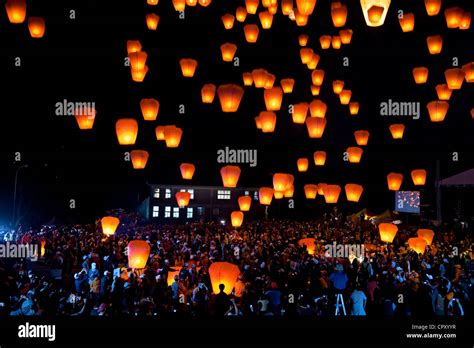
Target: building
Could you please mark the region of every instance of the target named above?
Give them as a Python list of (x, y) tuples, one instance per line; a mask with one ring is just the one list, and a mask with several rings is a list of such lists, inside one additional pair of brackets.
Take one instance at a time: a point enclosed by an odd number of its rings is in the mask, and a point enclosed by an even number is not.
[[(246, 217), (263, 217), (265, 213), (265, 208), (258, 203), (258, 188), (229, 188), (209, 186), (160, 185), (149, 185), (150, 189), (150, 196), (143, 204), (141, 210), (142, 214), (150, 220), (167, 223), (178, 222), (183, 222), (203, 219), (229, 222), (231, 211), (239, 210), (238, 197), (243, 196), (252, 196), (252, 207), (250, 211), (246, 213)], [(182, 192), (185, 191), (189, 192), (191, 197), (189, 205), (184, 208), (179, 208), (175, 196), (177, 192)]]

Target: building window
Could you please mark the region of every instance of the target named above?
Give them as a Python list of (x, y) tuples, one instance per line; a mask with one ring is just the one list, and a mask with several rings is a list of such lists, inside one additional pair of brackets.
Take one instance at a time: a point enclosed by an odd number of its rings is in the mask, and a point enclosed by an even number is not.
[(187, 217), (188, 219), (193, 218), (193, 208), (187, 208)]
[(257, 200), (258, 202), (259, 198), (259, 193), (260, 192), (256, 191), (254, 193), (254, 200)]
[(171, 189), (166, 189), (165, 192), (165, 198), (167, 199), (171, 198)]
[(159, 206), (153, 206), (152, 215), (152, 217), (159, 217)]
[(174, 207), (173, 210), (173, 218), (179, 218), (179, 209), (181, 208), (177, 207)]
[(244, 193), (245, 196), (249, 196), (249, 191), (245, 191), (245, 195)]
[(190, 199), (194, 199), (194, 189), (190, 189), (186, 190), (187, 189), (181, 189), (180, 192), (186, 192), (190, 193)]
[(201, 217), (205, 215), (205, 208), (203, 207), (197, 207), (197, 214), (200, 218)]
[(157, 187), (154, 191), (153, 197), (156, 198), (160, 198), (160, 189), (158, 188)]
[(168, 206), (166, 207), (165, 208), (165, 218), (170, 218), (171, 216), (171, 208), (172, 207)]
[(230, 200), (231, 198), (231, 191), (229, 190), (218, 190), (217, 195), (217, 199), (222, 200)]

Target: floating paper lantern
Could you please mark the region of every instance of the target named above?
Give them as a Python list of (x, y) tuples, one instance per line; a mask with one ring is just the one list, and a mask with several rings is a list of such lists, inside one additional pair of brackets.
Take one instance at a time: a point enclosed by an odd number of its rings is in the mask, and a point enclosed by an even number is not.
[(415, 21), (415, 17), (413, 13), (404, 13), (402, 17), (399, 20), (400, 25), (403, 32), (412, 32), (414, 29)]
[(450, 7), (452, 8), (447, 8), (444, 13), (448, 29), (449, 28), (458, 28), (461, 22), (464, 12), (462, 8), (456, 7)]
[(308, 16), (312, 14), (314, 10), (316, 4), (316, 0), (296, 0), (296, 4), (297, 6), (298, 12), (304, 15)]
[(127, 249), (128, 249), (128, 264), (129, 268), (136, 269), (141, 269), (145, 268), (147, 263), (150, 252), (150, 247), (148, 243), (142, 240), (133, 240), (129, 242)]
[(220, 173), (222, 178), (223, 186), (229, 188), (233, 188), (237, 187), (238, 181), (241, 173), (241, 169), (237, 166), (236, 166), (229, 165), (224, 167), (220, 170)]
[(307, 158), (299, 158), (297, 161), (297, 167), (299, 172), (306, 172), (308, 170), (309, 162)]
[(309, 106), (308, 103), (298, 103), (300, 104), (295, 104), (293, 107), (292, 119), (295, 124), (304, 124), (306, 119)]
[(177, 192), (175, 195), (176, 200), (179, 207), (182, 208), (183, 208), (189, 205), (190, 198), (191, 196), (189, 192)]
[(327, 122), (327, 120), (323, 118), (312, 117), (306, 119), (306, 124), (308, 132), (310, 138), (321, 138), (324, 132)]
[[(213, 294), (220, 294), (219, 285), (224, 284), (224, 291), (227, 295), (231, 295), (232, 291), (240, 273), (238, 266), (227, 262), (213, 262), (209, 268), (209, 274), (212, 286)], [(258, 7), (258, 0), (257, 5)]]
[(313, 85), (310, 87), (312, 95), (315, 96), (319, 96), (320, 92), (320, 88), (322, 87), (318, 86), (313, 86)]
[(354, 132), (354, 135), (357, 145), (362, 146), (363, 146), (367, 145), (369, 138), (370, 134), (368, 131), (364, 130), (359, 130)]
[(253, 82), (253, 78), (252, 73), (245, 72), (247, 73), (243, 73), (243, 80), (244, 86), (252, 86)]
[(190, 180), (192, 179), (195, 172), (195, 168), (194, 164), (186, 163), (182, 163), (180, 166), (180, 171), (183, 179), (186, 180)]
[(294, 87), (295, 81), (294, 79), (289, 78), (287, 79), (282, 79), (280, 82), (282, 89), (285, 94), (292, 93)]
[(187, 77), (189, 78), (194, 76), (198, 63), (196, 60), (192, 59), (181, 59), (180, 62), (180, 64), (182, 72), (183, 77)]
[(308, 185), (304, 185), (304, 187), (305, 197), (308, 199), (315, 199), (317, 195), (318, 187), (317, 185), (311, 184), (306, 184)]
[(304, 65), (305, 64), (309, 63), (314, 53), (313, 49), (309, 48), (301, 48), (300, 51), (300, 55), (301, 61)]
[(418, 67), (413, 69), (413, 73), (414, 79), (416, 84), (423, 84), (427, 82), (429, 71), (427, 68), (423, 67)]
[(360, 106), (358, 102), (350, 102), (349, 105), (349, 110), (351, 115), (357, 115), (359, 111)]
[(127, 43), (127, 52), (128, 54), (141, 51), (142, 47), (140, 41), (136, 40), (128, 40)]
[(275, 113), (270, 111), (262, 111), (259, 116), (259, 120), (261, 124), (261, 128), (263, 133), (270, 133), (274, 132), (276, 126), (276, 122), (277, 118)]
[(422, 186), (426, 184), (427, 171), (423, 169), (416, 169), (411, 172), (411, 175), (414, 185), (418, 186)]
[(274, 191), (273, 188), (265, 187), (263, 187), (259, 189), (259, 198), (260, 204), (265, 205), (270, 205), (273, 198)]
[(378, 227), (379, 228), (380, 240), (387, 243), (392, 243), (398, 231), (398, 227), (395, 224), (391, 223), (380, 223)]
[(322, 49), (329, 49), (330, 45), (331, 47), (331, 43), (332, 39), (331, 36), (327, 35), (324, 35), (320, 37), (320, 44)]
[(131, 69), (135, 70), (136, 72), (145, 70), (147, 57), (147, 53), (142, 51), (136, 51), (138, 52), (133, 52), (128, 55), (130, 63)]
[(363, 149), (358, 147), (348, 147), (346, 151), (348, 155), (348, 159), (350, 163), (359, 163), (361, 159), (363, 151)]
[(325, 151), (315, 151), (313, 155), (314, 162), (316, 166), (324, 166), (326, 161), (327, 155)]
[(319, 69), (312, 71), (312, 83), (317, 86), (321, 86), (324, 80), (325, 73), (324, 70)]
[(232, 62), (234, 58), (235, 54), (237, 50), (237, 46), (234, 44), (228, 43), (224, 43), (226, 44), (221, 45), (221, 52), (223, 61), (228, 62)]
[(175, 126), (166, 126), (164, 129), (164, 139), (168, 148), (178, 148), (182, 137), (182, 133), (183, 133), (182, 129)]
[(371, 27), (377, 27), (383, 25), (391, 2), (390, 0), (361, 0), (361, 5), (365, 20), (367, 25)]
[(335, 94), (339, 94), (343, 91), (344, 85), (344, 81), (336, 80), (334, 81), (333, 82), (333, 91)]
[(316, 240), (313, 238), (305, 238), (298, 241), (298, 245), (306, 247), (305, 248), (309, 255), (314, 255), (316, 251)]
[(120, 220), (116, 217), (110, 216), (106, 216), (101, 219), (102, 232), (107, 236), (109, 236), (114, 235), (120, 223)]
[(402, 124), (393, 124), (389, 126), (389, 129), (391, 133), (393, 139), (402, 139), (404, 134), (405, 126)]
[(27, 10), (26, 1), (24, 0), (8, 0), (5, 5), (6, 10), (9, 21), (13, 24), (19, 24), (23, 23), (26, 17), (26, 8)]
[(89, 130), (93, 128), (93, 126), (95, 119), (96, 115), (96, 111), (95, 109), (91, 109), (87, 110), (76, 109), (75, 114), (75, 118), (79, 127), (79, 129), (84, 130)]
[(164, 135), (164, 131), (166, 127), (167, 126), (157, 126), (155, 129), (155, 133), (157, 140), (161, 141), (162, 139), (164, 142), (165, 138)]
[(259, 0), (245, 0), (246, 9), (249, 15), (250, 14), (256, 14), (259, 4)]
[(442, 3), (442, 0), (425, 0), (425, 6), (428, 16), (433, 16), (437, 15), (440, 11)]
[(158, 5), (159, 0), (147, 0), (147, 4), (150, 5), (154, 5), (154, 6)]
[(343, 105), (348, 105), (350, 102), (352, 94), (352, 91), (350, 90), (343, 90), (339, 93), (340, 103)]
[(309, 16), (302, 14), (296, 10), (294, 13), (295, 23), (296, 21), (297, 26), (306, 26), (308, 21)]
[(309, 38), (309, 36), (305, 34), (300, 34), (302, 35), (299, 35), (298, 39), (299, 45), (303, 47), (306, 46)]
[(251, 206), (252, 200), (253, 199), (249, 196), (242, 196), (238, 198), (239, 209), (242, 211), (249, 211)]
[(246, 24), (244, 27), (244, 32), (246, 40), (249, 43), (256, 43), (258, 38), (259, 33), (259, 29), (257, 25), (253, 24)]
[(337, 203), (341, 191), (341, 187), (338, 185), (326, 185), (323, 190), (326, 203), (330, 204), (334, 204)]
[(231, 223), (233, 227), (239, 227), (241, 226), (243, 222), (244, 214), (240, 211), (235, 211), (231, 213)]
[(116, 123), (116, 132), (119, 144), (122, 145), (134, 145), (137, 137), (138, 129), (138, 124), (136, 120), (129, 118), (119, 119)]
[(426, 245), (431, 245), (434, 237), (434, 231), (430, 229), (418, 229), (417, 234), (418, 237), (424, 240), (428, 244)]
[(43, 18), (41, 17), (29, 17), (28, 20), (28, 26), (31, 38), (41, 38), (44, 36), (45, 30), (45, 22)]
[(470, 28), (471, 20), (471, 13), (469, 12), (464, 12), (463, 16), (462, 17), (459, 25), (459, 29), (462, 30), (466, 30)]
[(244, 22), (245, 21), (247, 16), (247, 12), (246, 8), (242, 7), (238, 7), (236, 10), (236, 17), (237, 21), (242, 22)]
[(319, 183), (318, 186), (318, 194), (324, 196), (324, 189), (326, 188), (327, 184), (325, 183)]
[(452, 90), (446, 85), (448, 84), (440, 84), (436, 86), (436, 90), (438, 97), (439, 100), (445, 100), (445, 101), (449, 100), (452, 94)]
[(147, 99), (145, 98), (140, 101), (140, 105), (142, 113), (144, 120), (148, 121), (152, 121), (156, 120), (159, 110), (159, 106), (160, 106), (159, 102), (155, 99), (151, 98), (152, 99)]
[(356, 184), (346, 184), (345, 187), (345, 191), (347, 200), (351, 202), (358, 202), (363, 192), (363, 186)]
[(149, 30), (156, 30), (158, 26), (160, 18), (158, 15), (152, 13), (146, 15), (146, 20), (147, 26)]
[(307, 64), (308, 69), (312, 70), (316, 69), (317, 66), (319, 62), (320, 58), (321, 57), (317, 54), (313, 54), (310, 60)]
[(201, 94), (202, 102), (208, 104), (210, 104), (214, 102), (216, 91), (216, 86), (213, 84), (207, 84), (203, 86), (201, 90)]
[(280, 200), (278, 199), (283, 199), (284, 197), (284, 192), (276, 191), (274, 191), (274, 198)]
[(136, 169), (140, 170), (145, 168), (149, 157), (149, 153), (147, 151), (141, 150), (131, 150), (130, 155), (131, 159), (133, 168)]
[(331, 43), (333, 49), (340, 49), (342, 45), (342, 41), (340, 37), (341, 36), (332, 36)]
[(427, 242), (422, 238), (409, 238), (408, 240), (408, 244), (410, 248), (414, 250), (417, 254), (424, 254), (427, 244)]
[(292, 183), (289, 175), (284, 173), (275, 173), (273, 176), (273, 185), (274, 191), (284, 192)]
[(348, 9), (347, 11), (347, 6), (342, 4), (339, 2), (333, 2), (331, 5), (331, 15), (334, 27), (343, 27), (346, 23)]
[(136, 82), (143, 82), (144, 79), (148, 71), (148, 67), (146, 66), (145, 65), (143, 69), (134, 69), (133, 67), (131, 68), (132, 80)]
[(217, 91), (222, 110), (224, 112), (236, 112), (238, 109), (244, 93), (244, 89), (238, 85), (232, 84), (222, 85), (218, 87)]
[(229, 14), (226, 14), (222, 16), (221, 19), (225, 28), (225, 29), (229, 30), (233, 28), (234, 24), (235, 17), (233, 15)]
[(398, 173), (393, 173), (393, 172), (389, 174), (388, 175), (387, 177), (388, 189), (392, 191), (397, 191), (400, 189), (403, 179), (403, 175)]
[(441, 53), (443, 45), (443, 40), (441, 36), (439, 35), (432, 35), (434, 36), (429, 36), (427, 39), (427, 43), (429, 51), (431, 55), (435, 55)]
[(312, 101), (309, 106), (311, 117), (325, 118), (325, 115), (327, 110), (327, 106), (325, 103), (318, 99), (316, 99)]
[(175, 10), (175, 11), (180, 12), (184, 11), (185, 9), (186, 4), (185, 0), (172, 0)]
[(282, 88), (278, 87), (272, 87), (274, 88), (266, 89), (264, 92), (264, 98), (266, 107), (268, 111), (279, 111), (281, 107), (283, 95), (283, 91)]
[(186, 4), (189, 6), (193, 7), (197, 5), (198, 1), (197, 3), (197, 0), (186, 0)]
[(174, 266), (168, 270), (167, 284), (169, 288), (175, 281), (174, 278), (175, 276), (179, 276), (180, 273), (182, 268), (181, 266)]
[(430, 118), (432, 122), (441, 122), (444, 120), (447, 113), (449, 107), (449, 103), (445, 101), (433, 101), (427, 104), (427, 106)]
[(341, 39), (342, 44), (350, 44), (353, 34), (353, 30), (349, 29), (339, 30), (339, 35)]
[(469, 83), (470, 83), (474, 82), (474, 62), (470, 62), (470, 63), (463, 65), (462, 70), (464, 72), (465, 76), (465, 81)]
[(270, 29), (272, 25), (273, 21), (273, 16), (270, 12), (266, 11), (264, 12), (260, 12), (259, 15), (260, 22), (263, 29)]
[(204, 7), (205, 7), (209, 6), (212, 1), (213, 0), (199, 0), (199, 4)]
[(268, 73), (267, 76), (267, 80), (266, 78), (264, 89), (269, 89), (273, 88), (274, 84), (276, 80), (276, 76), (274, 74)]
[(292, 198), (294, 193), (294, 185), (291, 186), (291, 187), (287, 189), (284, 193), (284, 197), (287, 198)]
[(293, 0), (282, 0), (281, 3), (281, 9), (283, 14), (288, 16), (292, 14), (290, 13), (293, 13)]

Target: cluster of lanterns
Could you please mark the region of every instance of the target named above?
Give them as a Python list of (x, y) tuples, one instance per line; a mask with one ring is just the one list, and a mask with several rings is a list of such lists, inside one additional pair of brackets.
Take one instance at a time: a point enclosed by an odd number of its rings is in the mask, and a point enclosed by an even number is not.
[[(6, 11), (8, 19), (11, 24), (20, 24), (24, 23), (27, 15), (27, 7), (26, 0), (7, 0), (5, 6)], [(44, 18), (38, 17), (30, 16), (27, 21), (29, 33), (32, 38), (43, 38), (45, 31), (45, 23)]]

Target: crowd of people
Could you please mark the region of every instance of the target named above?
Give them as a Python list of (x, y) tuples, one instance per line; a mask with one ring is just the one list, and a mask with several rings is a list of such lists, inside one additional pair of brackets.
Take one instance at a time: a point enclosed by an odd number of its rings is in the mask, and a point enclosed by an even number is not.
[[(94, 225), (58, 226), (44, 226), (40, 229), (28, 229), (14, 236), (16, 242), (44, 244), (43, 256), (35, 264), (25, 259), (0, 260), (0, 315), (107, 316), (181, 316), (335, 316), (337, 294), (341, 294), (347, 315), (379, 317), (400, 317), (471, 316), (474, 311), (474, 261), (472, 257), (473, 241), (468, 231), (443, 226), (438, 228), (432, 245), (427, 247), (424, 254), (418, 254), (407, 247), (407, 239), (415, 235), (417, 227), (402, 224), (393, 242), (389, 244), (380, 242), (377, 225), (370, 221), (346, 217), (335, 211), (315, 221), (264, 220), (249, 222), (236, 229), (218, 222), (202, 221), (176, 225), (159, 225), (145, 221), (137, 214), (119, 211), (121, 223), (114, 236), (108, 237), (102, 234), (99, 221)], [(210, 265), (218, 260), (236, 264), (241, 272), (231, 294), (222, 284), (219, 293), (213, 293), (209, 272)], [(298, 240), (313, 236), (320, 246), (334, 243), (366, 245), (365, 252), (359, 257), (328, 257), (320, 247), (312, 256)], [(145, 270), (128, 269), (127, 246), (130, 240), (142, 239), (149, 243), (151, 251)]]

